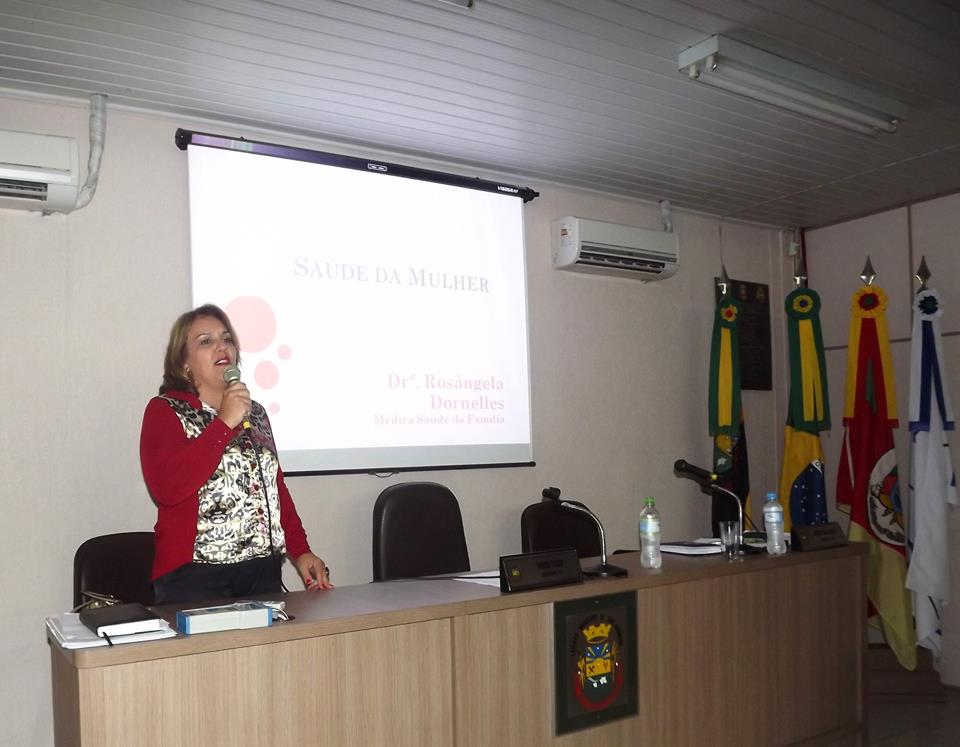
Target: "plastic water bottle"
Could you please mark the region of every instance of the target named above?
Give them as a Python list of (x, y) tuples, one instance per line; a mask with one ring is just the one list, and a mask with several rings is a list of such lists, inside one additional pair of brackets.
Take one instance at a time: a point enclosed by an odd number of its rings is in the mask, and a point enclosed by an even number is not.
[(767, 537), (766, 548), (769, 555), (774, 556), (785, 554), (787, 550), (783, 530), (784, 526), (783, 509), (777, 499), (776, 493), (767, 493), (766, 500), (763, 507), (764, 524)]
[(639, 528), (639, 533), (641, 548), (641, 566), (645, 568), (661, 568), (662, 562), (660, 547), (661, 525), (659, 514), (655, 507), (654, 497), (646, 497), (645, 506), (640, 515)]

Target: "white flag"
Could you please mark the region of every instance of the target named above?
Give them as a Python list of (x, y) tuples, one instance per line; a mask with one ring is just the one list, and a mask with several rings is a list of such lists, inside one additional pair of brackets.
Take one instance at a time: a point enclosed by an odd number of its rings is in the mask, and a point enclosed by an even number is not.
[(935, 290), (923, 289), (915, 297), (913, 332), (911, 350), (910, 429), (912, 433), (910, 519), (909, 523), (910, 555), (906, 586), (913, 591), (918, 644), (931, 649), (938, 659), (942, 650), (942, 609), (950, 600), (950, 569), (948, 535), (948, 504), (960, 504), (947, 436), (954, 426), (941, 345), (939, 319), (941, 313), (939, 297)]

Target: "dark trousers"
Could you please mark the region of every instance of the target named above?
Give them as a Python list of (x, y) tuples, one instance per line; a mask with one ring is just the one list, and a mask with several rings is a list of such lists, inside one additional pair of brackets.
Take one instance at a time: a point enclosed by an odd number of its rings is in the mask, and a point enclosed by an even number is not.
[(175, 603), (196, 602), (277, 593), (281, 592), (281, 572), (282, 556), (276, 555), (232, 564), (188, 563), (154, 580), (153, 586), (156, 605)]

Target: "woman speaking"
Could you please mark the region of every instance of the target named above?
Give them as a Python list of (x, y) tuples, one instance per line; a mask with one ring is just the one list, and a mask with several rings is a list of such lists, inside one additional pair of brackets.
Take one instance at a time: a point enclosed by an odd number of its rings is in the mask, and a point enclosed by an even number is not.
[(217, 306), (205, 305), (180, 316), (172, 327), (164, 361), (163, 383), (158, 396), (149, 401), (143, 417), (140, 446), (141, 462), (146, 485), (158, 507), (152, 577), (156, 604), (188, 602), (280, 592), (281, 588), (281, 565), (284, 552), (290, 557), (308, 589), (332, 589), (324, 562), (310, 551), (306, 535), (284, 481), (268, 417), (238, 377), (239, 342), (227, 315)]

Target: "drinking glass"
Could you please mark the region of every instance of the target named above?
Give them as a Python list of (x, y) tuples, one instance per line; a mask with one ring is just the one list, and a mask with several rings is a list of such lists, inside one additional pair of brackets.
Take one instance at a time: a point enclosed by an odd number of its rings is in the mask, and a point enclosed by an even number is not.
[(731, 561), (739, 559), (739, 533), (740, 525), (739, 521), (722, 521), (718, 523), (721, 542), (727, 557)]

